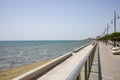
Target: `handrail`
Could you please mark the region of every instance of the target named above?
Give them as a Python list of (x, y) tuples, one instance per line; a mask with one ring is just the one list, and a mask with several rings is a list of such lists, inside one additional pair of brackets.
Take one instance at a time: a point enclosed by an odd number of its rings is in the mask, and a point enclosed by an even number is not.
[[(86, 67), (87, 69), (87, 61), (90, 65), (89, 66), (90, 70), (89, 68), (89, 73), (92, 65), (93, 58), (95, 53), (95, 48), (96, 50), (97, 43), (94, 44), (93, 42), (93, 46), (95, 46), (90, 50), (86, 56), (84, 56), (84, 57), (81, 61), (76, 67), (73, 71), (67, 78), (66, 80), (76, 80), (74, 79), (78, 80), (82, 80), (78, 78), (80, 78), (80, 72), (84, 64), (85, 66), (85, 70), (86, 68), (85, 72), (85, 80), (89, 80), (88, 79), (90, 73), (87, 74), (88, 71), (87, 71)], [(89, 60), (89, 61), (86, 60), (90, 59)]]

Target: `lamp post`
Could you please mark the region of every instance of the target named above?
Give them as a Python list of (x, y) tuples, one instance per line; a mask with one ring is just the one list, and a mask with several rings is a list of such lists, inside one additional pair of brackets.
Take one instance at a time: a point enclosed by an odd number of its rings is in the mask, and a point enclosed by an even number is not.
[[(110, 27), (107, 23), (107, 35), (109, 34), (109, 29)], [(107, 44), (109, 42), (108, 38), (108, 35), (107, 37)]]
[[(120, 17), (116, 15), (116, 11), (114, 11), (114, 32), (116, 32), (116, 19), (119, 19)], [(116, 45), (116, 41), (114, 41), (114, 48)]]
[(109, 33), (109, 29), (110, 27), (107, 23), (107, 36)]
[[(116, 32), (116, 11), (114, 11), (114, 32)], [(112, 42), (114, 43), (114, 48), (116, 45), (116, 41)]]
[(114, 11), (114, 32), (116, 32), (116, 11)]

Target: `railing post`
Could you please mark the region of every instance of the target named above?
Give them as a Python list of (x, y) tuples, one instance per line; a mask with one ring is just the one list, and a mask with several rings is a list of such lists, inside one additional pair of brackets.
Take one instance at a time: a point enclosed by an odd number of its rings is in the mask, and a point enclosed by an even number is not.
[[(90, 68), (88, 69), (88, 76), (90, 74), (90, 71), (91, 71), (91, 57), (89, 56), (89, 58), (88, 59), (89, 61), (88, 61), (88, 67)], [(88, 77), (89, 77), (89, 76)]]
[(78, 74), (80, 75), (78, 75), (76, 80), (81, 80), (81, 73)]
[(88, 78), (87, 73), (87, 60), (85, 63), (85, 80), (89, 79)]

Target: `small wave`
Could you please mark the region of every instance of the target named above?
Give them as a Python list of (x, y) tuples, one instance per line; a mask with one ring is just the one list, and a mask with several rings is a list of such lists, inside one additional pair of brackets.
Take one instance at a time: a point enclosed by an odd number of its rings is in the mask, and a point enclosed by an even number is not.
[(5, 58), (0, 58), (0, 61), (5, 60)]
[(10, 68), (10, 64), (2, 64), (1, 66), (0, 64), (0, 69), (5, 69)]

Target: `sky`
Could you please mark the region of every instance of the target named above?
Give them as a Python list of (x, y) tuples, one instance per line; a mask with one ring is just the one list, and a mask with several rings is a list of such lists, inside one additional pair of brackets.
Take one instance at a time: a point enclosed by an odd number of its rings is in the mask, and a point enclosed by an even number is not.
[[(108, 23), (110, 27), (109, 29), (109, 33), (111, 33), (114, 31), (113, 26), (113, 24), (111, 24), (111, 20), (113, 20), (114, 16), (114, 11), (116, 11), (117, 15), (120, 15), (120, 0), (0, 0), (0, 40), (78, 40), (85, 39), (89, 37), (95, 37), (101, 35), (104, 31), (107, 26)], [(120, 31), (120, 19), (117, 19), (117, 31)]]

